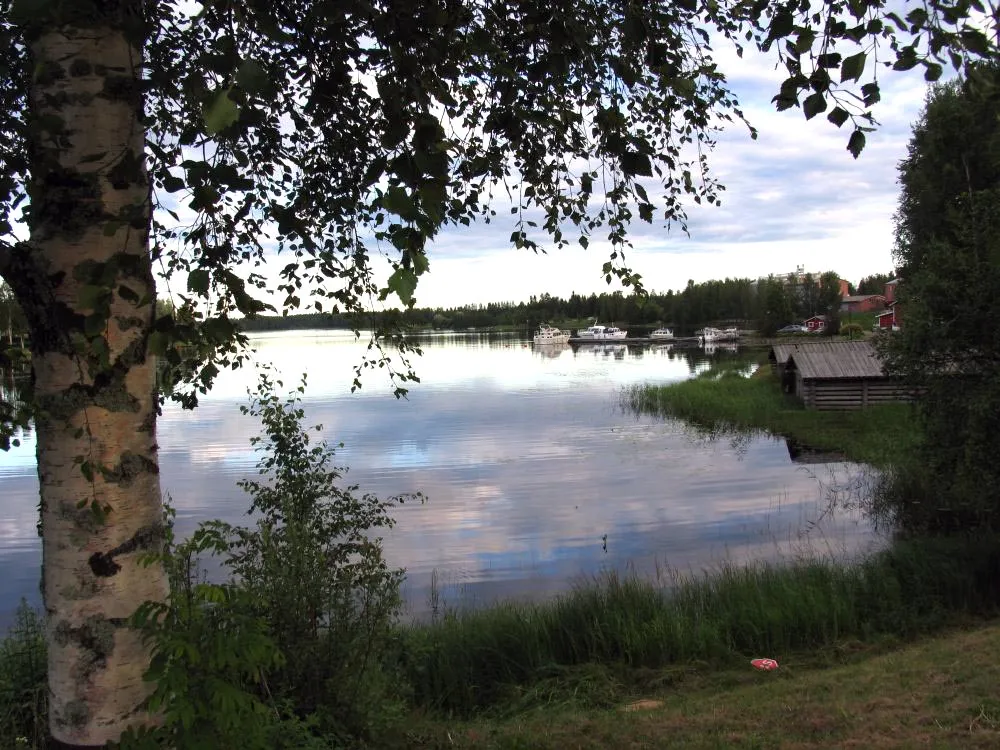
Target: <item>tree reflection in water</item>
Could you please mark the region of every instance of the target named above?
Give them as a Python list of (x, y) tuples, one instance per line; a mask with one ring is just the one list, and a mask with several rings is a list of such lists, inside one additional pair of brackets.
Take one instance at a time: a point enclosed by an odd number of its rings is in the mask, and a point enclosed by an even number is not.
[(6, 450), (10, 444), (31, 434), (31, 422), (29, 405), (32, 399), (32, 389), (30, 365), (4, 356), (0, 363), (0, 449)]

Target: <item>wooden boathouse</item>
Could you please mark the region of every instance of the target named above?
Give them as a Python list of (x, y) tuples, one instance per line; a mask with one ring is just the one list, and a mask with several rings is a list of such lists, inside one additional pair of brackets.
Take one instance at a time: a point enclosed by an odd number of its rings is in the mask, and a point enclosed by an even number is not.
[(769, 356), (772, 367), (778, 375), (784, 391), (799, 397), (807, 408), (821, 410), (846, 410), (861, 409), (873, 404), (909, 400), (912, 394), (899, 380), (886, 376), (883, 364), (872, 344), (866, 341), (843, 341), (778, 344), (773, 346)]

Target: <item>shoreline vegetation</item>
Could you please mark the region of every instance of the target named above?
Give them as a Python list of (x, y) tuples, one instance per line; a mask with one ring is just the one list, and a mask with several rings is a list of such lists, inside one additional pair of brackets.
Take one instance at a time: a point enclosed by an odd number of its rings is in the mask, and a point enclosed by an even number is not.
[[(796, 400), (783, 393), (777, 377), (770, 369), (765, 350), (750, 350), (716, 362), (694, 378), (671, 384), (640, 384), (625, 389), (621, 395), (622, 406), (632, 411), (680, 419), (706, 435), (716, 437), (738, 434), (761, 433), (788, 438), (811, 448), (840, 454), (849, 460), (885, 469), (898, 464), (912, 449), (918, 436), (915, 410), (911, 404), (881, 404), (858, 411), (808, 411)], [(755, 366), (755, 370), (749, 378), (744, 373)]]

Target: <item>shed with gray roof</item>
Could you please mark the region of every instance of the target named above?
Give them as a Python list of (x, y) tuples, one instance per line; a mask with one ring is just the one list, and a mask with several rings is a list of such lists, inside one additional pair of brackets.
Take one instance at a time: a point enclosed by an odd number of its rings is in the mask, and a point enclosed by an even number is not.
[(839, 410), (860, 409), (872, 404), (908, 400), (912, 395), (899, 381), (886, 375), (883, 364), (873, 346), (868, 341), (843, 341), (837, 342), (782, 344), (773, 346), (769, 358), (780, 378), (784, 390), (801, 398), (807, 408), (823, 410)]

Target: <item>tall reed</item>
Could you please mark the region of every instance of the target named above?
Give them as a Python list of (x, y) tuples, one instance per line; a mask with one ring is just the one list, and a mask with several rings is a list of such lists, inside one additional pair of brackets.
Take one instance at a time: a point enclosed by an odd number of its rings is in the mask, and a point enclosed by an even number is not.
[(725, 663), (760, 655), (777, 656), (832, 645), (843, 639), (911, 636), (936, 629), (960, 616), (994, 614), (1000, 582), (1000, 547), (994, 538), (898, 542), (890, 548), (849, 565), (832, 560), (803, 561), (789, 566), (761, 563), (746, 566), (726, 565), (704, 576), (675, 576), (670, 587), (628, 576), (608, 575), (555, 600), (538, 604), (507, 602), (482, 611), (454, 612), (432, 624), (412, 626), (401, 631), (400, 664), (417, 704), (465, 715), (508, 700), (522, 688), (562, 675), (570, 668), (596, 664), (655, 669), (698, 662)]

